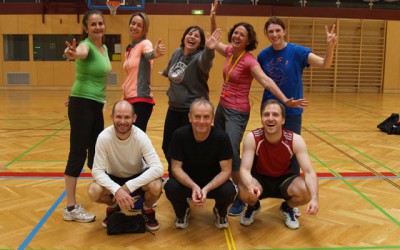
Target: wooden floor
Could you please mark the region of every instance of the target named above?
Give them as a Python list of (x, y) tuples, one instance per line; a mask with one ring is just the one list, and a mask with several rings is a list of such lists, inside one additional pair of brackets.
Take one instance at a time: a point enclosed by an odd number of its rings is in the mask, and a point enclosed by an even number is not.
[[(96, 222), (84, 224), (62, 221), (62, 212), (65, 205), (65, 193), (63, 175), (69, 147), (69, 124), (63, 103), (69, 92), (43, 91), (0, 91), (0, 98), (0, 213), (0, 249), (204, 249), (400, 249), (400, 135), (388, 135), (377, 130), (376, 125), (392, 113), (400, 113), (399, 94), (306, 94), (311, 104), (306, 109), (303, 120), (303, 132), (313, 164), (319, 176), (320, 194), (320, 212), (317, 216), (301, 215), (299, 231), (287, 229), (277, 211), (281, 201), (276, 199), (262, 200), (262, 209), (251, 227), (240, 226), (239, 217), (229, 217), (230, 229), (216, 230), (211, 209), (213, 205), (209, 200), (206, 207), (193, 209), (189, 227), (183, 231), (174, 228), (175, 217), (171, 206), (163, 194), (156, 209), (161, 228), (153, 235), (149, 233), (114, 236), (108, 236), (100, 224), (105, 215), (105, 206), (91, 202), (86, 193), (88, 184), (91, 180), (88, 168), (78, 183), (78, 200), (89, 211), (97, 215)], [(157, 151), (165, 164), (161, 146), (164, 119), (167, 106), (165, 91), (155, 92), (156, 106), (149, 124), (148, 133)], [(252, 113), (247, 129), (250, 130), (260, 126), (258, 111), (261, 97), (261, 92), (251, 92)], [(111, 104), (120, 98), (120, 91), (108, 92), (108, 107), (105, 114), (106, 125), (110, 125), (109, 115)], [(212, 101), (216, 104), (217, 94), (212, 92)]]

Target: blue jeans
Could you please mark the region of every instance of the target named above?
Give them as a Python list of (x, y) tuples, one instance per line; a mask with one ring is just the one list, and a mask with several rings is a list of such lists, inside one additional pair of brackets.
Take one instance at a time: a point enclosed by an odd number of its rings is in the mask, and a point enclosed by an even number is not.
[(241, 161), (240, 156), (240, 144), (242, 140), (244, 132), (245, 132), (250, 115), (250, 113), (242, 112), (222, 107), (221, 105), (218, 105), (216, 111), (214, 122), (214, 127), (224, 130), (228, 135), (230, 139), (232, 146), (233, 152), (232, 171), (239, 171)]

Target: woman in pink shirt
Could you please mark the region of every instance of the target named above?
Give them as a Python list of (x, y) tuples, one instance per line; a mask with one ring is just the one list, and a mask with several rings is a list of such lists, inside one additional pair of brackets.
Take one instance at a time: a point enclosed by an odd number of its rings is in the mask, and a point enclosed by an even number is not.
[(125, 61), (123, 65), (123, 68), (127, 76), (125, 81), (122, 86), (123, 92), (123, 98), (132, 104), (137, 115), (136, 121), (134, 121), (134, 125), (146, 132), (147, 125), (151, 115), (153, 108), (155, 104), (151, 87), (151, 72), (153, 60), (165, 54), (165, 48), (160, 39), (154, 49), (151, 42), (146, 38), (149, 28), (149, 20), (146, 14), (141, 12), (137, 12), (132, 15), (129, 22), (129, 31), (131, 39), (131, 43), (128, 46), (125, 53)]

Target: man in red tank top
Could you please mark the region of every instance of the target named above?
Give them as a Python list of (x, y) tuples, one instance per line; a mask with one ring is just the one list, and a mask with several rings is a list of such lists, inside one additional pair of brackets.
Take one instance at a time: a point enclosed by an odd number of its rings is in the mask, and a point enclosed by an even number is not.
[[(261, 119), (263, 127), (252, 131), (246, 135), (243, 145), (243, 151), (240, 169), (240, 198), (248, 204), (246, 212), (242, 215), (240, 223), (246, 226), (251, 225), (254, 221), (255, 216), (261, 209), (260, 200), (264, 198), (281, 198), (285, 200), (280, 207), (280, 212), (287, 227), (293, 229), (299, 228), (299, 223), (293, 208), (298, 206), (307, 204), (306, 213), (314, 215), (318, 212), (318, 186), (316, 173), (313, 168), (307, 152), (306, 144), (301, 136), (290, 131), (282, 129), (285, 121), (285, 109), (283, 105), (274, 100), (269, 100), (261, 106)], [(291, 166), (291, 157), (296, 157), (305, 176), (300, 176), (293, 173)]]

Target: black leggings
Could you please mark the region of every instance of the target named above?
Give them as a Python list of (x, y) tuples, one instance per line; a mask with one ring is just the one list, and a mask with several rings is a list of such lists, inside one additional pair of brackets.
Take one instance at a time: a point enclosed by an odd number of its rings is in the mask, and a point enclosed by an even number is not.
[(148, 123), (149, 120), (153, 110), (153, 104), (142, 102), (138, 102), (133, 104), (132, 103), (136, 116), (136, 120), (134, 123), (135, 126), (139, 128), (143, 131), (146, 132), (147, 127)]
[(88, 167), (92, 169), (95, 151), (95, 145), (98, 136), (104, 128), (103, 107), (104, 104), (89, 99), (74, 97), (70, 97), (68, 108), (68, 115), (70, 123), (70, 148), (67, 165), (65, 171), (66, 176), (78, 177), (80, 175), (87, 157), (88, 161)]

